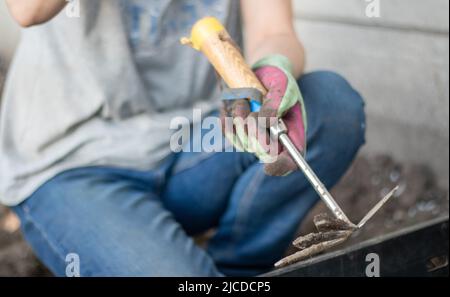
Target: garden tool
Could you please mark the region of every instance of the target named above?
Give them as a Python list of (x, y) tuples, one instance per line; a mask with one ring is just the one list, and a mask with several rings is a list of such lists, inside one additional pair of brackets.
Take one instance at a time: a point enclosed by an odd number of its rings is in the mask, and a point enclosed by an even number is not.
[[(394, 189), (376, 204), (360, 222), (356, 225), (351, 222), (324, 185), (311, 168), (288, 136), (286, 126), (282, 119), (278, 119), (270, 128), (270, 135), (279, 141), (289, 153), (334, 217), (334, 218), (322, 213), (313, 219), (319, 233), (312, 233), (298, 238), (293, 243), (300, 251), (281, 260), (274, 265), (278, 267), (293, 263), (340, 244), (349, 238), (357, 229), (362, 228), (367, 221), (392, 197), (397, 188)], [(191, 38), (182, 38), (181, 43), (192, 47), (205, 55), (228, 87), (223, 94), (224, 99), (248, 99), (252, 111), (257, 112), (261, 106), (262, 98), (268, 92), (245, 61), (241, 53), (224, 27), (218, 20), (212, 17), (207, 17), (200, 20), (192, 27)]]

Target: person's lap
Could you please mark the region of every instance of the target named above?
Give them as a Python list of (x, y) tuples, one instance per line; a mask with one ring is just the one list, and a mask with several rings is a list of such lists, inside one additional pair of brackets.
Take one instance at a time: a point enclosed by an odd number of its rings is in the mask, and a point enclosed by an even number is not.
[(160, 199), (154, 192), (159, 185), (155, 182), (161, 179), (159, 172), (139, 173), (121, 169), (105, 168), (84, 168), (68, 171), (59, 175), (39, 188), (27, 201), (15, 208), (21, 218), (23, 232), (40, 259), (57, 275), (65, 275), (65, 255), (76, 253), (80, 260), (80, 275), (85, 276), (99, 275), (104, 276), (118, 275), (127, 276), (181, 276), (220, 275), (211, 259), (185, 233), (179, 224), (174, 221), (173, 217), (163, 206)]
[[(266, 270), (281, 256), (289, 244), (302, 218), (318, 199), (301, 172), (296, 172), (284, 177), (271, 177), (264, 174), (262, 165), (252, 155), (245, 153), (197, 153), (183, 152), (174, 157), (170, 170), (161, 169), (149, 172), (109, 168), (81, 168), (64, 172), (43, 185), (26, 201), (14, 208), (21, 218), (24, 233), (38, 255), (56, 275), (65, 275), (65, 255), (76, 252), (80, 258), (81, 275), (176, 275), (217, 276), (223, 273), (227, 275), (253, 275)], [(334, 185), (346, 170), (363, 141), (364, 129), (363, 103), (359, 95), (340, 76), (327, 72), (316, 72), (303, 76), (299, 82), (308, 114), (308, 145), (307, 160), (328, 187)], [(190, 236), (206, 231), (215, 227), (215, 233), (209, 241), (206, 251), (196, 246)]]

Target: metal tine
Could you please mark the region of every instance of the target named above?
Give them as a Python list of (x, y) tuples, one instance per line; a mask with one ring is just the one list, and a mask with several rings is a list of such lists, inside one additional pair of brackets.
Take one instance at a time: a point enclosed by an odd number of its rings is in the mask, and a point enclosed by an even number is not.
[(374, 215), (394, 194), (399, 188), (399, 186), (397, 186), (392, 190), (377, 203), (361, 220), (356, 227), (361, 228), (367, 223), (367, 221), (371, 219)]

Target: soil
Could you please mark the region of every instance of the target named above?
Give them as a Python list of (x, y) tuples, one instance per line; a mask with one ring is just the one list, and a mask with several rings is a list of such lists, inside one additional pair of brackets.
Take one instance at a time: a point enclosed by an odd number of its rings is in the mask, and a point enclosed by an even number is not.
[(19, 229), (14, 226), (11, 227), (7, 225), (17, 225), (14, 223), (9, 223), (16, 219), (8, 209), (0, 205), (0, 277), (9, 276), (50, 276), (51, 274), (37, 259), (34, 255), (32, 250), (24, 240)]
[(317, 254), (322, 253), (343, 243), (350, 237), (356, 228), (356, 226), (347, 222), (334, 217), (326, 213), (322, 213), (314, 216), (314, 224), (317, 230), (317, 232), (302, 235), (293, 241), (292, 245), (300, 250), (289, 255), (275, 263), (275, 267), (283, 267), (302, 260), (310, 258)]
[[(394, 187), (398, 185), (398, 190), (394, 195), (366, 224), (363, 228), (352, 233), (348, 239), (341, 240), (330, 238), (329, 234), (322, 234), (317, 225), (316, 219), (328, 211), (324, 203), (319, 202), (303, 221), (297, 233), (297, 238), (287, 252), (286, 257), (277, 263), (280, 267), (310, 258), (314, 255), (344, 248), (359, 242), (385, 234), (425, 221), (442, 216), (449, 216), (449, 192), (437, 186), (435, 176), (427, 166), (412, 164), (403, 164), (396, 162), (387, 156), (377, 156), (370, 158), (358, 157), (354, 163), (338, 185), (333, 188), (331, 193), (352, 222), (357, 224), (372, 207)], [(337, 236), (331, 231), (331, 237)]]

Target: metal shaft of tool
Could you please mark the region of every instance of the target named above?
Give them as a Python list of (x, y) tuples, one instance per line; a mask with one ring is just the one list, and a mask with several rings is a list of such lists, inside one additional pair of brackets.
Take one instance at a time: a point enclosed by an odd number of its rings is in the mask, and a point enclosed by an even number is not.
[(358, 228), (362, 228), (379, 210), (395, 193), (399, 188), (399, 186), (397, 186), (392, 190), (377, 203), (361, 220), (358, 224), (357, 226)]
[(292, 142), (287, 134), (287, 130), (285, 125), (283, 121), (279, 119), (278, 127), (271, 127), (271, 130), (276, 136), (289, 153), (294, 160), (297, 165), (302, 171), (310, 182), (317, 193), (329, 209), (337, 218), (342, 220), (346, 222), (350, 225), (354, 225), (348, 218), (343, 211), (336, 202), (323, 184), (302, 156), (301, 154)]

